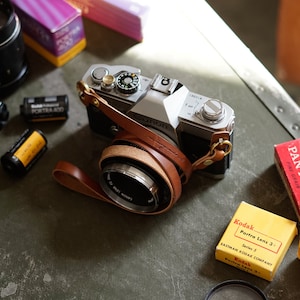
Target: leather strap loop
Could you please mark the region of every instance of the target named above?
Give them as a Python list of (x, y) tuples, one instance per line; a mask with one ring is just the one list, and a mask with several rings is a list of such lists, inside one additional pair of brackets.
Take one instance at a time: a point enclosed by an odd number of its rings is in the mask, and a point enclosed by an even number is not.
[(96, 182), (89, 176), (79, 168), (72, 164), (66, 161), (59, 161), (56, 165), (52, 172), (52, 175), (55, 180), (62, 185), (72, 190), (88, 196), (94, 198), (107, 202), (112, 202), (111, 200), (107, 199), (107, 197), (102, 190), (98, 183)]
[(174, 199), (171, 201), (177, 202), (181, 194), (182, 188), (182, 183), (180, 177), (180, 176), (173, 163), (154, 149), (150, 147), (146, 144), (127, 133), (125, 132), (120, 133), (115, 141), (120, 140), (125, 140), (135, 144), (143, 149), (149, 153), (161, 167), (167, 175), (170, 180), (174, 194)]
[[(160, 170), (156, 168), (156, 170), (164, 180), (170, 191), (170, 197), (168, 205), (167, 205), (162, 208), (152, 212), (146, 212), (134, 211), (130, 209), (120, 205), (112, 200), (108, 198), (108, 197), (97, 182), (96, 182), (83, 171), (79, 168), (72, 164), (66, 161), (59, 161), (56, 165), (52, 172), (52, 176), (58, 183), (74, 191), (99, 200), (110, 203), (126, 210), (140, 214), (151, 215), (160, 214), (172, 208), (177, 201), (180, 197), (181, 193), (181, 187), (180, 180), (174, 182), (174, 178), (171, 177), (175, 174), (173, 173), (169, 179), (170, 172), (167, 174), (165, 174), (163, 169)], [(103, 158), (108, 158), (105, 154)], [(118, 146), (124, 149), (124, 146)]]
[[(168, 187), (170, 192), (170, 199), (168, 200), (169, 204), (164, 208), (155, 213), (161, 213), (170, 209), (179, 199), (181, 195), (182, 189), (180, 178), (176, 169), (174, 165), (164, 157), (158, 153), (155, 153), (158, 155), (153, 155), (153, 153), (148, 152), (148, 149), (142, 148), (145, 150), (142, 150), (133, 146), (123, 145), (113, 145), (103, 150), (102, 156), (99, 162), (99, 168), (102, 169), (102, 165), (106, 159), (120, 157), (124, 157), (136, 160), (152, 169), (163, 179), (165, 183)], [(139, 146), (138, 142), (135, 143)], [(130, 141), (133, 142), (133, 140)]]
[(215, 149), (212, 154), (210, 150), (205, 156), (204, 156), (200, 158), (200, 159), (193, 163), (193, 170), (201, 170), (214, 163), (214, 162), (222, 160), (225, 156), (225, 152), (223, 150), (219, 150)]
[[(214, 133), (211, 138), (210, 151), (205, 155), (192, 164), (182, 152), (177, 147), (155, 133), (111, 106), (83, 82), (78, 82), (77, 87), (79, 91), (81, 100), (86, 106), (92, 105), (98, 108), (107, 116), (124, 130), (115, 140), (120, 140), (124, 139), (142, 148), (143, 150), (136, 148), (133, 154), (128, 154), (129, 152), (124, 151), (124, 147), (134, 148), (134, 146), (114, 145), (105, 150), (99, 163), (101, 168), (101, 162), (112, 155), (120, 155), (124, 157), (129, 157), (133, 159), (142, 159), (146, 154), (148, 167), (153, 167), (155, 171), (159, 174), (169, 188), (170, 192), (170, 201), (166, 206), (156, 211), (150, 212), (142, 212), (130, 210), (123, 206), (108, 198), (98, 183), (91, 179), (87, 174), (77, 167), (72, 164), (65, 161), (59, 161), (52, 172), (53, 178), (62, 185), (70, 189), (83, 194), (115, 205), (129, 211), (141, 214), (159, 214), (168, 210), (177, 202), (180, 197), (182, 189), (182, 185), (188, 181), (191, 175), (192, 171), (202, 169), (215, 162), (223, 159), (231, 150), (231, 144), (229, 140), (229, 133), (226, 131)], [(141, 158), (134, 156), (136, 151), (140, 151)], [(112, 149), (117, 149), (115, 153), (108, 153)]]
[(79, 91), (81, 101), (87, 106), (92, 105), (96, 107), (104, 113), (108, 117), (117, 124), (123, 129), (135, 136), (149, 145), (150, 147), (155, 149), (163, 155), (167, 157), (177, 166), (184, 172), (187, 179), (190, 178), (192, 171), (192, 166), (190, 162), (186, 156), (180, 151), (180, 149), (173, 145), (163, 138), (147, 128), (119, 111), (110, 105), (92, 89), (88, 87), (88, 85), (81, 81), (77, 83), (77, 87)]
[(197, 170), (201, 170), (212, 164), (217, 161), (221, 161), (224, 157), (230, 153), (232, 149), (232, 145), (230, 141), (229, 142), (230, 135), (229, 137), (229, 132), (225, 131), (221, 131), (219, 132), (215, 132), (212, 136), (211, 140), (210, 149), (206, 155), (200, 158), (192, 164), (193, 171)]

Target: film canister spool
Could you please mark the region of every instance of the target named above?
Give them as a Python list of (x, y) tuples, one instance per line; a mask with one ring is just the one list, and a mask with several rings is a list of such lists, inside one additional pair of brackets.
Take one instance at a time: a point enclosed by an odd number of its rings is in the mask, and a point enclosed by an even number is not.
[(14, 176), (22, 176), (26, 174), (47, 149), (47, 141), (43, 133), (39, 130), (35, 130), (27, 129), (20, 137), (10, 150), (4, 154), (1, 158), (1, 162), (4, 170)]
[(210, 290), (210, 292), (206, 295), (205, 300), (241, 300), (239, 299), (248, 300), (267, 300), (266, 295), (257, 287), (246, 281), (240, 280), (228, 280), (223, 282), (222, 282), (217, 285)]
[(35, 122), (58, 121), (65, 121), (68, 117), (69, 101), (67, 95), (57, 95), (59, 96), (36, 97), (27, 97), (23, 99), (23, 103), (20, 107), (20, 114), (29, 122)]

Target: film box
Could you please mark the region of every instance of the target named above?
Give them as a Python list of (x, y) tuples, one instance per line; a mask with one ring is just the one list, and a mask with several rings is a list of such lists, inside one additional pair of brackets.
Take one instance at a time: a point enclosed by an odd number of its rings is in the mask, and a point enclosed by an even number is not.
[(41, 0), (12, 0), (15, 10), (21, 21), (24, 39), (25, 43), (53, 64), (58, 67), (64, 64), (75, 56), (85, 48), (86, 42), (82, 18), (80, 10), (74, 7), (62, 0), (53, 0), (49, 1)]
[(144, 1), (128, 0), (65, 0), (69, 3), (81, 9), (83, 16), (95, 22), (112, 29), (135, 40), (139, 41), (143, 41), (143, 31), (149, 12), (150, 8)]
[(272, 282), (273, 278), (287, 251), (291, 244), (297, 234), (296, 222), (290, 220), (249, 204), (245, 202), (241, 202), (218, 244), (216, 248), (215, 255), (216, 259), (230, 265), (247, 272)]
[[(299, 222), (300, 220), (300, 139), (297, 139), (278, 144), (274, 146), (274, 161), (278, 171), (285, 186), (287, 190), (288, 194), (293, 206)], [(300, 259), (300, 240), (297, 255), (298, 259)]]
[(279, 144), (274, 146), (274, 158), (275, 164), (284, 184), (286, 188), (299, 221), (300, 221), (300, 139), (296, 139)]

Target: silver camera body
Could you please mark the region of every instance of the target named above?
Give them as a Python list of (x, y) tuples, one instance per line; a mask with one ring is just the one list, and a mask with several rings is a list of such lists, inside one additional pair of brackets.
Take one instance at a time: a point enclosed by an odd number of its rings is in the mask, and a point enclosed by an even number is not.
[[(118, 65), (94, 64), (87, 70), (82, 79), (91, 88), (115, 108), (174, 143), (187, 157), (192, 163), (204, 155), (209, 151), (211, 138), (214, 132), (225, 131), (229, 132), (231, 144), (233, 142), (233, 137), (235, 117), (234, 110), (228, 105), (222, 101), (194, 93), (176, 79), (166, 77), (157, 73), (152, 79), (141, 75), (141, 70), (132, 66)], [(118, 124), (114, 123), (93, 106), (87, 106), (90, 129), (99, 134), (111, 137), (118, 131)], [(232, 157), (231, 153), (222, 160), (213, 164), (205, 169), (206, 173), (217, 178), (222, 178), (229, 167)]]

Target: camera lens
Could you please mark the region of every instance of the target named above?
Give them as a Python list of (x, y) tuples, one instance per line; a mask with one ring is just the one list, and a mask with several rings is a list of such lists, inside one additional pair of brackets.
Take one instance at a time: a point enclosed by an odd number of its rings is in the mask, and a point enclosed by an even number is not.
[(158, 197), (158, 187), (156, 182), (145, 172), (134, 166), (120, 163), (114, 163), (107, 166), (103, 169), (102, 176), (100, 182), (103, 189), (107, 194), (111, 198), (120, 205), (134, 211), (147, 212), (155, 211), (157, 209), (159, 200)]
[(100, 175), (100, 184), (103, 190), (109, 198), (120, 206), (134, 212), (143, 213), (149, 213), (159, 211), (164, 209), (170, 204), (171, 198), (171, 185), (159, 163), (154, 160), (151, 155), (142, 149), (138, 148), (134, 145), (119, 144), (115, 144), (106, 148), (102, 153), (99, 166), (101, 170)]
[(25, 46), (22, 37), (20, 20), (15, 13), (12, 5), (9, 0), (0, 0), (0, 98), (4, 97), (13, 92), (22, 81), (28, 72), (28, 67), (25, 55)]

